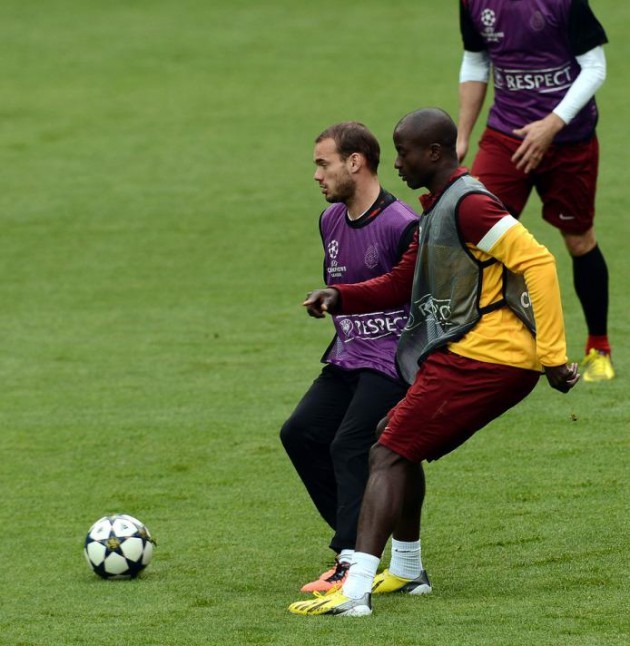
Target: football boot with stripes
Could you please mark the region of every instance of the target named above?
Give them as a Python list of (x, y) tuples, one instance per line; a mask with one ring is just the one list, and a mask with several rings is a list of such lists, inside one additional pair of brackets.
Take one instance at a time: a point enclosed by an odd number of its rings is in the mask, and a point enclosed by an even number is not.
[(415, 595), (419, 595), (431, 593), (432, 589), (426, 570), (422, 570), (419, 576), (414, 579), (408, 579), (399, 577), (393, 574), (387, 569), (386, 569), (375, 577), (372, 589), (372, 594), (379, 594), (397, 592), (405, 593)]
[(299, 601), (294, 603), (289, 606), (289, 611), (294, 614), (303, 615), (329, 615), (353, 617), (372, 615), (371, 594), (368, 592), (358, 599), (353, 599), (345, 596), (341, 590), (335, 590), (325, 594), (315, 593), (315, 598), (304, 601)]

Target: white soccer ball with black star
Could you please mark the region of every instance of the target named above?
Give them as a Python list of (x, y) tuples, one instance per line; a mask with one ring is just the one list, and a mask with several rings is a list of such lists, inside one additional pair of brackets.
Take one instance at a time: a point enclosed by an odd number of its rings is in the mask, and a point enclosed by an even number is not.
[(105, 579), (127, 579), (136, 577), (151, 561), (153, 553), (154, 542), (147, 527), (140, 520), (125, 514), (118, 514), (103, 517), (96, 521), (89, 530), (85, 540), (84, 553), (88, 564), (95, 573)]

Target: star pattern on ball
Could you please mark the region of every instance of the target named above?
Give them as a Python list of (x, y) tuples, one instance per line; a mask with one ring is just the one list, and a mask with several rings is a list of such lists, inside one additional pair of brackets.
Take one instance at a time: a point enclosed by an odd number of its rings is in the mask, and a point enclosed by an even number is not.
[(124, 514), (118, 514), (110, 516), (105, 516), (94, 523), (86, 536), (84, 548), (84, 554), (89, 565), (96, 574), (107, 579), (134, 578), (143, 571), (151, 561), (155, 542), (152, 538), (149, 531), (143, 523), (134, 517)]

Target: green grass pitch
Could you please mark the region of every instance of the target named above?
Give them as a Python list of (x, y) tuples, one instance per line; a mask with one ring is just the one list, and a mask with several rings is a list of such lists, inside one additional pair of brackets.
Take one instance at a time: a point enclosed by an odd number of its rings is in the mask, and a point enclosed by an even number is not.
[[(300, 305), (305, 292), (321, 284), (321, 254), (316, 218), (325, 205), (312, 179), (313, 137), (336, 120), (360, 119), (383, 143), (382, 182), (414, 206), (417, 198), (395, 176), (391, 133), (398, 118), (415, 107), (438, 105), (456, 115), (460, 50), (456, 2), (401, 1), (203, 0), (3, 0), (0, 6), (0, 381), (0, 645), (263, 644), (599, 645), (628, 643), (628, 454), (630, 347), (628, 132), (627, 121), (630, 12), (620, 0), (590, 1), (608, 31), (608, 80), (599, 93), (602, 162), (598, 199), (598, 233), (611, 273), (610, 329), (618, 378), (608, 385), (582, 385), (565, 397), (542, 384), (525, 403), (481, 432), (460, 451), (428, 467), (422, 554), (435, 588), (430, 598), (377, 598), (374, 617), (361, 621), (292, 617), (286, 609), (303, 583), (329, 564), (328, 530), (317, 516), (279, 444), (278, 429), (319, 369), (318, 360), (331, 335), (330, 323), (308, 319)], [(139, 581), (103, 582), (88, 570), (82, 554), (83, 537), (96, 518), (117, 511), (143, 519), (158, 542), (153, 562)], [(569, 261), (557, 233), (541, 221), (534, 198), (523, 220), (558, 256), (571, 358), (581, 359), (585, 330), (571, 284)]]

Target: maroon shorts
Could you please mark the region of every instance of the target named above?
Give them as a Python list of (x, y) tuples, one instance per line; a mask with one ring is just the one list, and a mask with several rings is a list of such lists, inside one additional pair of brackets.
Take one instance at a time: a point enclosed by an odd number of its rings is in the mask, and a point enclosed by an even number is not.
[(517, 168), (510, 159), (522, 142), (491, 129), (486, 129), (481, 138), (478, 151), (471, 169), (471, 174), (480, 179), (489, 190), (500, 198), (509, 212), (517, 217), (521, 214), (533, 187), (538, 192), (543, 205), (543, 218), (563, 232), (571, 234), (582, 234), (592, 228), (595, 211), (595, 200), (599, 155), (598, 141), (596, 136), (585, 142), (551, 146), (536, 169), (527, 174)]
[(436, 460), (461, 445), (477, 431), (525, 398), (534, 388), (540, 376), (538, 372), (509, 366), (487, 363), (465, 358), (447, 351), (438, 351), (429, 356), (418, 371), (415, 381), (405, 396), (388, 414), (388, 423), (377, 442), (414, 463), (424, 460)]

